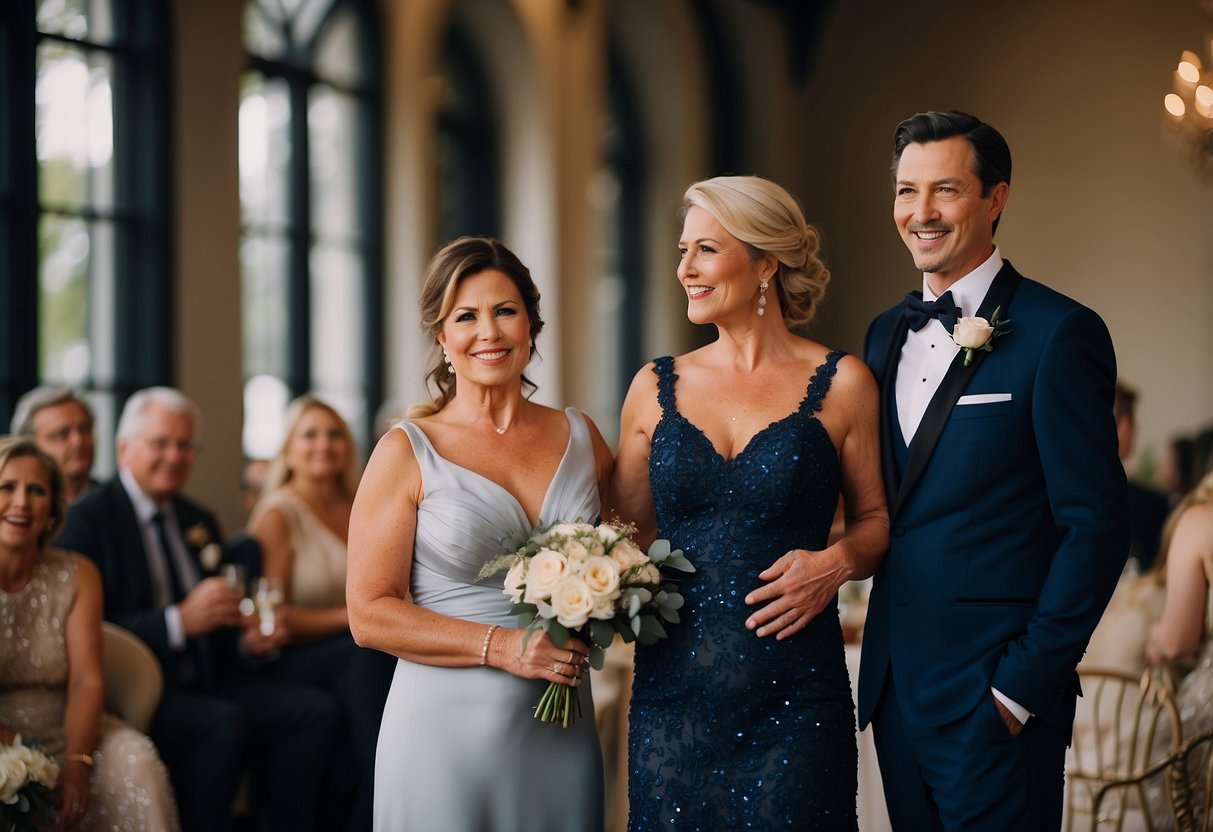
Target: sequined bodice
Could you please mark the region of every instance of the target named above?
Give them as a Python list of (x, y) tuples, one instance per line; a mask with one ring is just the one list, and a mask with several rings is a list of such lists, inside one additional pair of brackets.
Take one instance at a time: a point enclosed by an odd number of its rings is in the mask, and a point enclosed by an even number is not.
[[(733, 459), (722, 458), (705, 435), (676, 409), (674, 360), (665, 357), (655, 362), (662, 416), (650, 442), (650, 480), (660, 535), (685, 552), (698, 570), (679, 583), (686, 600), (681, 623), (668, 628), (669, 637), (638, 650), (631, 713), (630, 762), (631, 829), (725, 829), (748, 828), (852, 828), (854, 824), (830, 825), (848, 812), (845, 785), (841, 808), (819, 806), (820, 793), (806, 805), (797, 775), (854, 777), (854, 721), (841, 632), (834, 602), (797, 635), (781, 641), (758, 637), (746, 629), (746, 593), (762, 584), (757, 575), (791, 549), (825, 549), (839, 494), (840, 464), (829, 434), (815, 415), (821, 408), (842, 353), (833, 352), (813, 374), (799, 409), (762, 430)], [(795, 771), (792, 762), (811, 764), (812, 772)], [(849, 791), (849, 817), (854, 817), (854, 788)]]

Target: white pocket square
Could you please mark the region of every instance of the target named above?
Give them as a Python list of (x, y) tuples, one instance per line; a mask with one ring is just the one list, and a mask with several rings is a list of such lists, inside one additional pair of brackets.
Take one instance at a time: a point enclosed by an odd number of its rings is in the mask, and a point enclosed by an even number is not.
[(1012, 393), (995, 393), (964, 395), (957, 400), (957, 405), (969, 405), (984, 404), (1008, 401), (1012, 401)]

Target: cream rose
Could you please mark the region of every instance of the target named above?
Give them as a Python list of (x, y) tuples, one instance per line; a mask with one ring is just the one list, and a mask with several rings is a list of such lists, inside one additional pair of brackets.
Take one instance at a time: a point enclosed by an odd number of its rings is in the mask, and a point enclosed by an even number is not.
[(645, 583), (654, 584), (658, 584), (661, 580), (661, 576), (659, 568), (655, 564), (649, 563), (641, 568), (639, 575)]
[(597, 526), (596, 531), (598, 538), (605, 544), (610, 544), (619, 539), (619, 532), (611, 525), (604, 523)]
[(579, 572), (584, 568), (584, 564), (590, 556), (589, 552), (583, 544), (576, 540), (568, 540), (561, 547), (561, 551), (566, 557), (568, 570), (574, 573)]
[(525, 578), (526, 570), (526, 561), (521, 558), (509, 569), (504, 579), (504, 592), (511, 598), (512, 602), (516, 604), (521, 601), (524, 593), (523, 583)]
[(620, 578), (619, 568), (616, 562), (609, 557), (601, 556), (592, 558), (586, 564), (581, 576), (596, 599), (612, 598), (617, 594)]
[(985, 318), (977, 317), (962, 317), (957, 320), (952, 333), (952, 339), (959, 347), (967, 349), (981, 349), (991, 340), (995, 329)]
[(579, 577), (573, 576), (560, 581), (552, 591), (551, 606), (558, 622), (566, 627), (575, 629), (584, 625), (595, 605), (593, 597), (585, 581)]
[(555, 536), (571, 537), (584, 532), (591, 532), (595, 531), (595, 527), (585, 523), (561, 523), (552, 527), (550, 533)]
[(17, 792), (26, 784), (28, 777), (27, 767), (24, 760), (20, 754), (16, 753), (17, 749), (13, 748), (0, 755), (0, 802), (11, 805), (17, 802)]
[(621, 540), (611, 549), (610, 556), (619, 566), (622, 572), (639, 565), (648, 562), (647, 556), (642, 552), (629, 540)]
[(22, 749), (29, 780), (42, 784), (52, 790), (56, 784), (59, 771), (58, 765), (48, 756), (39, 750), (23, 746)]
[(589, 615), (590, 618), (599, 620), (608, 621), (612, 620), (615, 616), (615, 607), (614, 600), (609, 597), (603, 597), (596, 600), (594, 606)]
[(542, 549), (531, 559), (527, 574), (527, 584), (524, 599), (529, 603), (545, 599), (549, 596), (556, 585), (565, 575), (567, 565), (566, 558), (559, 552), (549, 549)]

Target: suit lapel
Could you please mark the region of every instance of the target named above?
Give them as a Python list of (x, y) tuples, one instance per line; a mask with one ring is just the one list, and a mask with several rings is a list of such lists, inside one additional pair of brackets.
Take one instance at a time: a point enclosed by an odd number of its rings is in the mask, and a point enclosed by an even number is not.
[(894, 430), (893, 419), (897, 418), (896, 399), (896, 379), (900, 361), (900, 355), (909, 327), (903, 313), (905, 302), (903, 301), (888, 344), (881, 381), (880, 401), (884, 418), (880, 418), (880, 435), (883, 464), (882, 469), (886, 495), (892, 497), (898, 493), (898, 484), (895, 443), (901, 441), (898, 431)]
[[(887, 492), (897, 494), (890, 506), (890, 518), (894, 517), (923, 472), (932, 455), (953, 408), (987, 354), (984, 350), (975, 351), (973, 360), (968, 367), (964, 366), (964, 350), (957, 354), (925, 411), (923, 418), (909, 446), (906, 468), (897, 490)], [(1001, 308), (1000, 319), (1009, 320), (1009, 309), (1012, 297), (1022, 278), (1006, 261), (995, 278), (976, 316), (989, 319), (996, 308)]]

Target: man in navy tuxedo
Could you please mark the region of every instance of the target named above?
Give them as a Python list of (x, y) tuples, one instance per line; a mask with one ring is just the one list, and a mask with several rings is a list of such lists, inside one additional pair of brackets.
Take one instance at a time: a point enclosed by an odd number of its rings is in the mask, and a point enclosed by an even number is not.
[(1060, 828), (1064, 759), (1079, 689), (1075, 669), (1123, 568), (1128, 548), (1128, 499), (1112, 413), (1115, 361), (1109, 332), (1094, 311), (1016, 272), (994, 244), (994, 233), (1010, 191), (1011, 155), (999, 132), (968, 114), (929, 112), (907, 119), (895, 130), (893, 218), (923, 277), (922, 289), (876, 318), (866, 336), (865, 357), (880, 386), (883, 465), (891, 522), (890, 548), (874, 580), (864, 634), (859, 690), (859, 723), (872, 723), (890, 816), (897, 830), (1043, 830)]
[(323, 775), (336, 738), (339, 715), (335, 701), (319, 690), (261, 678), (244, 658), (266, 654), (274, 642), (243, 621), (238, 596), (216, 573), (225, 556), (215, 516), (179, 494), (189, 476), (197, 449), (198, 414), (195, 404), (172, 388), (152, 388), (134, 393), (125, 406), (117, 428), (119, 475), (72, 504), (57, 546), (84, 554), (96, 561), (102, 574), (105, 618), (136, 633), (156, 654), (164, 671), (165, 691), (149, 732), (171, 774), (184, 830), (224, 830), (247, 752), (266, 755), (270, 829), (283, 830), (314, 829)]

